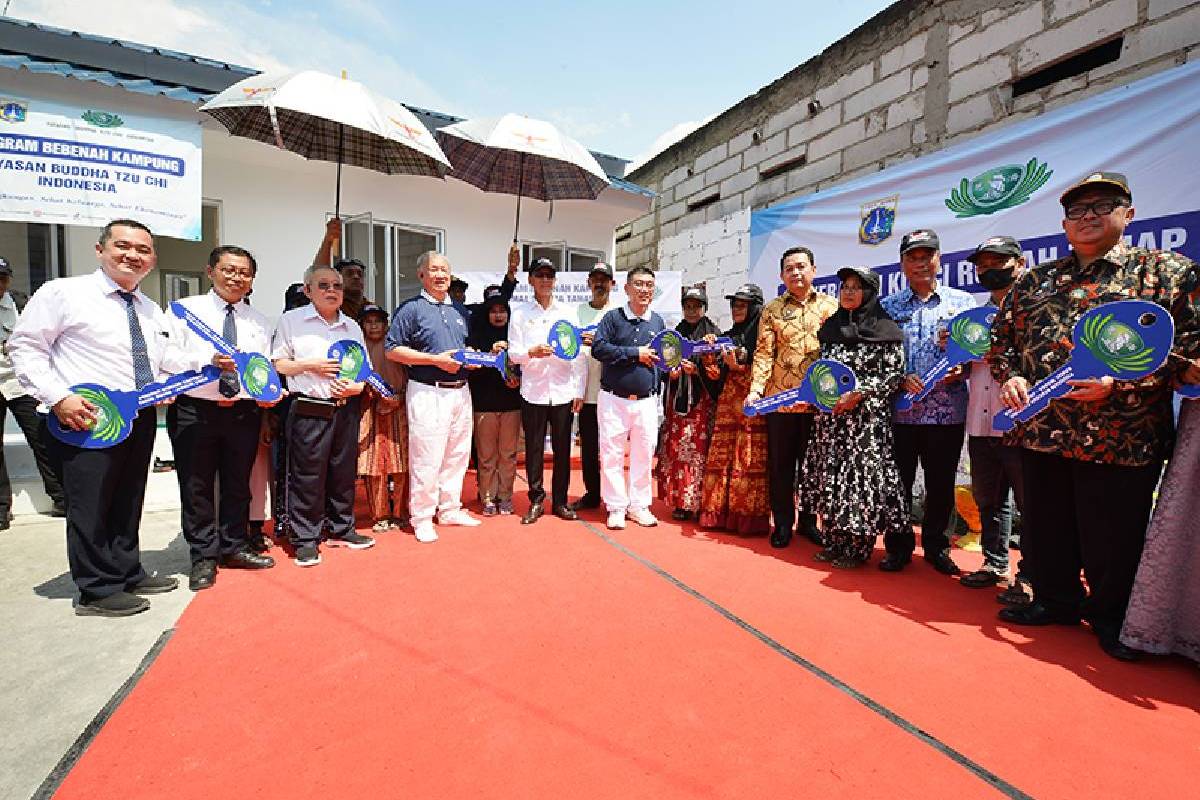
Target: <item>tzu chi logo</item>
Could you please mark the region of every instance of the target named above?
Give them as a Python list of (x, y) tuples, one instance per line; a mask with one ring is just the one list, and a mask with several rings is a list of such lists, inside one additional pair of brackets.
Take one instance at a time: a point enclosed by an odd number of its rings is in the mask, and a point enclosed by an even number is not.
[(989, 169), (971, 179), (963, 178), (958, 187), (952, 190), (944, 204), (960, 218), (991, 214), (1026, 203), (1031, 196), (1047, 182), (1053, 173), (1046, 163), (1033, 158), (1023, 166), (1010, 164)]

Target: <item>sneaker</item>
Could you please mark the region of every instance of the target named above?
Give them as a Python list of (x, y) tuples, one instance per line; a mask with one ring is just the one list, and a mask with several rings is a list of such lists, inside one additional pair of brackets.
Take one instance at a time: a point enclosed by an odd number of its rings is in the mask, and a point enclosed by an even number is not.
[(438, 519), (438, 523), (444, 525), (452, 525), (468, 527), (473, 527), (481, 525), (481, 521), (473, 516), (463, 509), (459, 508), (452, 511), (439, 514)]
[(148, 609), (150, 605), (147, 600), (127, 592), (118, 592), (110, 596), (88, 600), (81, 599), (74, 612), (78, 616), (120, 617), (133, 615)]
[(438, 535), (431, 522), (430, 523), (418, 524), (415, 528), (415, 536), (418, 541), (422, 543), (430, 543), (438, 541)]
[(296, 547), (293, 559), (298, 566), (305, 567), (314, 566), (321, 563), (321, 558), (317, 545), (301, 545)]
[(502, 515), (510, 515), (514, 513), (514, 507), (511, 499), (500, 500), (497, 507), (498, 509), (498, 513)]
[(332, 546), (342, 546), (357, 550), (372, 548), (376, 543), (375, 539), (369, 536), (361, 535), (354, 531), (351, 531), (341, 536), (330, 536), (326, 541), (327, 545)]
[(497, 516), (498, 510), (496, 503), (491, 500), (486, 500), (482, 506), (482, 512), (483, 516)]
[(627, 517), (642, 527), (652, 527), (658, 525), (658, 520), (646, 509), (629, 509), (627, 512)]
[(625, 512), (609, 512), (607, 520), (607, 528), (613, 530), (621, 530), (625, 529)]
[(172, 591), (178, 587), (178, 579), (170, 576), (162, 576), (152, 575), (144, 578), (135, 585), (128, 587), (128, 591), (133, 594), (143, 595), (164, 593)]

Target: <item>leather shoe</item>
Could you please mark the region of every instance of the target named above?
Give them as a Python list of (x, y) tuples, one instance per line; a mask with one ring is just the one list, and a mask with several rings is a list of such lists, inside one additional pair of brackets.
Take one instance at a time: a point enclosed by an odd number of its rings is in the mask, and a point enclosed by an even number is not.
[(1077, 625), (1080, 620), (1079, 615), (1066, 612), (1056, 612), (1038, 603), (1023, 607), (1013, 607), (1001, 609), (998, 613), (999, 619), (1012, 624), (1027, 626), (1042, 626), (1054, 624), (1065, 625)]
[(522, 518), (520, 523), (526, 525), (535, 523), (544, 514), (544, 508), (542, 503), (537, 503), (532, 505)]
[(784, 530), (777, 528), (770, 534), (770, 545), (774, 548), (781, 549), (787, 547), (791, 541), (792, 535), (790, 530)]
[(955, 563), (947, 551), (943, 551), (933, 556), (925, 556), (925, 560), (937, 571), (942, 574), (950, 576), (954, 576), (960, 574), (960, 569)]
[(1138, 661), (1141, 656), (1140, 652), (1121, 643), (1117, 635), (1102, 635), (1099, 639), (1100, 646), (1105, 653), (1111, 657), (1118, 660), (1128, 662)]
[(262, 555), (251, 550), (247, 549), (222, 557), (219, 565), (223, 568), (262, 569), (273, 567), (275, 563), (274, 559), (268, 556)]
[(586, 494), (570, 505), (575, 511), (583, 510), (587, 510), (599, 508), (601, 504), (600, 498), (592, 495)]
[(578, 516), (575, 510), (568, 505), (562, 505), (555, 507), (553, 511), (554, 515), (564, 520), (572, 521), (578, 519)]
[(189, 590), (198, 591), (209, 588), (214, 584), (217, 570), (216, 560), (211, 559), (200, 559), (192, 565), (189, 575)]
[(904, 569), (910, 563), (911, 558), (892, 554), (888, 554), (884, 558), (878, 565), (880, 570), (887, 572), (898, 572)]

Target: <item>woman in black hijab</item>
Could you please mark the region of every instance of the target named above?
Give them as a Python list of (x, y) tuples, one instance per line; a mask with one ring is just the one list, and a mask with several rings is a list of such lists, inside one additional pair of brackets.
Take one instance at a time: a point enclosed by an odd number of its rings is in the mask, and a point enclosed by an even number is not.
[[(512, 496), (517, 464), (517, 452), (521, 430), (519, 380), (515, 372), (505, 375), (490, 366), (469, 371), (468, 382), (472, 398), (474, 445), (478, 470), (478, 492), (484, 516), (513, 513)], [(471, 315), (466, 345), (482, 352), (496, 352), (507, 347), (510, 310), (506, 297), (499, 287), (487, 287), (478, 310)]]
[(857, 376), (857, 390), (843, 394), (830, 414), (818, 413), (813, 438), (805, 457), (802, 487), (805, 505), (822, 516), (824, 548), (815, 557), (840, 568), (854, 568), (869, 560), (878, 535), (909, 525), (900, 477), (895, 465), (890, 420), (890, 396), (900, 384), (904, 371), (903, 338), (901, 330), (879, 305), (880, 276), (867, 268), (847, 267), (840, 270), (839, 310), (818, 331), (822, 358), (837, 360), (851, 368)]

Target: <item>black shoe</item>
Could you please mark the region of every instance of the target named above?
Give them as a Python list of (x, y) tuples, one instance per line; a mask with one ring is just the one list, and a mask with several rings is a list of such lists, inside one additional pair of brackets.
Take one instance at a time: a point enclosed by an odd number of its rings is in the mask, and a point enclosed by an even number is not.
[(911, 561), (911, 557), (888, 554), (878, 565), (879, 569), (886, 572), (898, 572), (904, 569)]
[(219, 565), (223, 568), (262, 569), (273, 567), (275, 563), (273, 558), (252, 551), (248, 549), (244, 550), (222, 557)]
[(575, 510), (568, 505), (562, 505), (555, 507), (553, 511), (554, 515), (562, 519), (570, 521), (577, 520), (578, 516)]
[(147, 576), (135, 585), (128, 587), (130, 593), (142, 595), (164, 593), (172, 591), (178, 587), (178, 579), (168, 576)]
[(1141, 652), (1127, 646), (1120, 642), (1117, 634), (1110, 635), (1100, 635), (1099, 640), (1100, 646), (1105, 653), (1111, 657), (1118, 660), (1128, 662), (1134, 662), (1140, 660), (1141, 656)]
[(353, 530), (341, 536), (329, 536), (325, 543), (330, 546), (341, 546), (356, 550), (367, 549), (374, 546), (376, 542), (374, 538), (359, 534)]
[(321, 563), (321, 558), (317, 544), (296, 545), (293, 558), (295, 564), (302, 567), (306, 567), (315, 566)]
[(6, 518), (0, 518), (0, 531), (9, 530), (11, 526), (10, 524), (10, 520)]
[(189, 589), (193, 591), (200, 591), (211, 587), (215, 582), (217, 568), (216, 561), (212, 559), (200, 559), (192, 565), (189, 575)]
[(797, 528), (797, 535), (802, 536), (819, 547), (823, 548), (825, 544), (821, 533), (817, 527), (815, 518), (810, 515), (802, 518)]
[(785, 548), (789, 545), (792, 537), (791, 531), (777, 528), (772, 531), (770, 538), (770, 545), (774, 548), (780, 549)]
[(246, 545), (247, 549), (255, 553), (267, 553), (270, 549), (270, 544), (266, 538), (262, 533), (256, 534), (252, 533), (247, 536)]
[(948, 551), (945, 550), (933, 556), (925, 556), (925, 560), (937, 571), (942, 574), (949, 576), (959, 575), (961, 571), (952, 559)]
[(960, 584), (969, 588), (988, 588), (993, 587), (1002, 581), (1002, 576), (992, 570), (981, 569), (963, 576), (960, 580)]
[(1056, 612), (1037, 603), (1024, 607), (1013, 607), (1001, 609), (998, 613), (998, 617), (1003, 621), (1018, 625), (1029, 626), (1042, 626), (1054, 624), (1063, 625), (1077, 625), (1080, 621), (1079, 613)]
[(105, 597), (88, 600), (81, 598), (75, 609), (75, 615), (80, 616), (122, 617), (133, 615), (147, 610), (150, 605), (147, 600), (127, 592), (118, 592), (112, 595)]
[(520, 523), (526, 525), (535, 523), (544, 514), (544, 507), (542, 503), (537, 503), (530, 506), (530, 508), (522, 518)]
[(52, 506), (49, 512), (49, 516), (58, 518), (62, 518), (66, 516), (66, 508), (64, 500), (57, 500), (52, 503)]
[(579, 498), (575, 503), (571, 504), (572, 508), (577, 511), (595, 509), (600, 507), (601, 501), (599, 497), (592, 495), (586, 494)]
[(996, 596), (997, 602), (1010, 607), (1026, 607), (1032, 604), (1032, 589), (1027, 581), (1017, 577), (1010, 586)]

